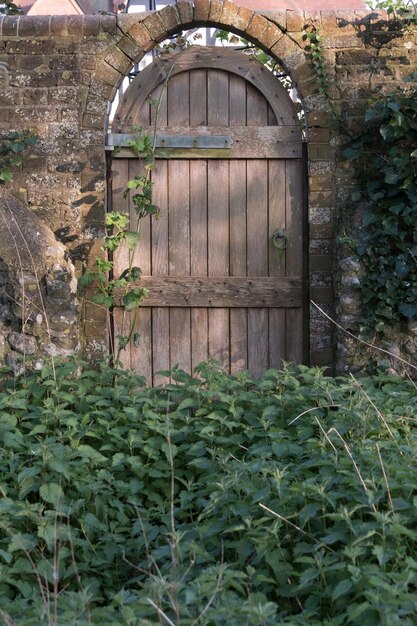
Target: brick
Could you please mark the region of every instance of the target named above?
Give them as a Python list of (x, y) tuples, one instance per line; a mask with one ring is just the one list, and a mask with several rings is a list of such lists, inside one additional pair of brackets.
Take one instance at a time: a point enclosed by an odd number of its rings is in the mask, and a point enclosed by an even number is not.
[(219, 0), (211, 0), (210, 11), (209, 17), (210, 21), (216, 23), (220, 23), (220, 20), (223, 8), (223, 4), (224, 3)]
[(333, 148), (327, 143), (315, 143), (309, 142), (308, 152), (310, 160), (317, 160), (330, 159), (333, 155)]
[(332, 224), (319, 224), (321, 225), (313, 224), (309, 224), (309, 234), (310, 238), (317, 239), (331, 239), (334, 235), (334, 230)]
[(288, 11), (287, 14), (286, 27), (288, 32), (301, 32), (303, 29), (306, 21), (304, 17), (303, 12), (299, 11)]
[(330, 127), (331, 123), (331, 117), (329, 113), (325, 111), (313, 111), (306, 114), (307, 121), (308, 127)]
[(271, 53), (277, 57), (283, 64), (287, 70), (292, 70), (305, 63), (306, 59), (305, 53), (295, 44), (290, 40), (288, 36), (284, 36), (271, 48)]
[(266, 29), (268, 25), (268, 21), (263, 17), (257, 14), (254, 14), (252, 19), (246, 31), (246, 35), (260, 42), (262, 35)]
[(327, 207), (333, 205), (333, 190), (326, 190), (322, 191), (314, 192), (310, 191), (309, 196), (309, 205), (312, 207)]
[(180, 17), (178, 12), (175, 6), (167, 6), (162, 9), (158, 13), (165, 27), (167, 34), (171, 34), (177, 30), (181, 23)]
[(50, 20), (50, 32), (55, 35), (60, 36), (68, 36), (68, 25), (67, 20), (69, 19), (65, 16), (52, 16)]
[[(309, 183), (309, 188), (310, 192), (319, 191), (330, 190), (332, 186), (332, 182), (327, 175), (317, 175), (315, 176), (310, 176)], [(324, 132), (327, 132), (327, 129), (324, 129)], [(319, 129), (319, 133), (320, 131), (322, 129)]]
[(104, 128), (104, 119), (105, 115), (101, 115), (99, 114), (86, 112), (83, 116), (82, 121), (83, 128), (87, 128), (96, 129)]
[(296, 83), (300, 83), (304, 81), (310, 80), (311, 78), (315, 78), (315, 71), (313, 66), (310, 61), (306, 61), (300, 65), (291, 73), (291, 77)]
[(334, 361), (334, 353), (333, 349), (326, 349), (324, 350), (315, 350), (311, 352), (310, 359), (310, 365), (320, 367), (328, 366), (332, 366)]
[(310, 290), (310, 298), (318, 304), (329, 304), (333, 303), (334, 299), (333, 289), (328, 287), (312, 287)]
[(99, 35), (101, 24), (100, 17), (96, 15), (86, 15), (84, 19), (83, 26), (83, 35), (86, 37), (91, 37)]
[(207, 22), (209, 18), (210, 8), (210, 0), (195, 0), (194, 16), (196, 22), (203, 22), (203, 23)]
[(140, 59), (144, 56), (144, 52), (140, 45), (139, 45), (127, 36), (125, 36), (118, 42), (117, 46), (126, 56), (136, 63), (140, 61)]
[(49, 16), (29, 16), (25, 15), (20, 18), (19, 22), (18, 33), (19, 37), (34, 37), (45, 36), (49, 35)]
[(239, 9), (234, 25), (234, 29), (241, 32), (245, 32), (251, 21), (253, 16), (253, 12), (243, 7), (239, 7)]
[(105, 62), (112, 66), (113, 68), (117, 70), (122, 74), (126, 74), (130, 69), (132, 65), (132, 60), (116, 47), (112, 47), (109, 53), (104, 58)]
[(163, 41), (167, 36), (167, 31), (165, 26), (163, 22), (158, 13), (154, 13), (149, 16), (142, 22), (149, 32), (152, 40), (158, 42)]
[(112, 35), (116, 34), (117, 30), (117, 21), (115, 16), (111, 15), (103, 15), (102, 18), (101, 25), (102, 31), (108, 33)]
[(18, 35), (18, 27), (20, 16), (5, 16), (2, 20), (2, 37), (14, 37)]
[(259, 11), (259, 13), (278, 26), (283, 33), (287, 30), (287, 13), (288, 15), (292, 12), (285, 10), (268, 10), (266, 11)]
[(98, 67), (94, 75), (95, 79), (103, 82), (110, 85), (117, 85), (122, 78), (122, 74), (111, 66), (103, 61)]
[(154, 47), (156, 42), (152, 40), (148, 30), (144, 27), (142, 23), (135, 23), (129, 31), (129, 35), (132, 39), (143, 51), (148, 52)]
[(219, 19), (222, 25), (234, 26), (239, 12), (239, 6), (233, 2), (228, 0), (224, 0), (223, 4), (223, 8)]
[(269, 21), (267, 27), (263, 33), (261, 39), (261, 43), (267, 48), (272, 48), (279, 40), (283, 36), (283, 32), (274, 24)]
[(185, 0), (181, 0), (176, 3), (176, 7), (179, 13), (180, 19), (182, 24), (188, 24), (193, 22), (194, 18), (194, 8), (192, 3)]

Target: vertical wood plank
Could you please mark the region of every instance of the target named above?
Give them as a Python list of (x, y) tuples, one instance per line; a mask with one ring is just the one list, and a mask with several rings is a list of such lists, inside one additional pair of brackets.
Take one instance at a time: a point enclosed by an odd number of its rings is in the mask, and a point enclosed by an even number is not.
[[(268, 165), (269, 173), (268, 179), (269, 185), (268, 189), (269, 205), (269, 276), (285, 277), (286, 268), (286, 250), (277, 250), (273, 244), (273, 233), (276, 228), (286, 228), (286, 168), (284, 160), (270, 160)], [(269, 347), (270, 361), (269, 366), (273, 368), (278, 368), (282, 367), (282, 363), (286, 358), (286, 318), (285, 309), (269, 309)]]
[[(190, 224), (189, 201), (189, 161), (173, 160), (168, 162), (169, 194), (169, 272), (171, 276), (190, 276)], [(191, 330), (190, 309), (174, 307), (170, 309), (170, 351), (171, 367), (177, 364), (183, 369), (191, 371)]]
[[(190, 254), (191, 276), (207, 276), (208, 267), (207, 262), (208, 249), (207, 244), (207, 160), (190, 160), (190, 241), (191, 247)], [(201, 362), (208, 359), (208, 308), (192, 308), (191, 313), (191, 330), (192, 370)]]
[[(266, 161), (252, 160), (248, 161), (247, 190), (248, 199), (247, 206), (248, 276), (268, 276), (268, 170)], [(269, 366), (269, 313), (267, 309), (248, 309), (248, 365), (251, 372), (255, 377), (259, 377)], [(252, 85), (247, 84), (247, 126), (268, 125), (268, 103), (262, 94)]]
[[(171, 276), (190, 276), (190, 229), (189, 162), (180, 160), (170, 160), (168, 164), (169, 196), (169, 272)], [(170, 325), (170, 367), (178, 364), (180, 368), (187, 371), (191, 371), (191, 314), (190, 309), (174, 308), (169, 311)], [(183, 125), (188, 126), (190, 122), (190, 91), (189, 72), (185, 72), (172, 77), (169, 82), (167, 91), (168, 99), (168, 125)]]
[[(229, 276), (229, 161), (208, 161), (208, 275), (213, 276)], [(228, 126), (229, 122), (229, 74), (223, 71), (213, 70), (208, 70), (207, 75), (208, 103), (208, 124)], [(209, 356), (220, 362), (223, 367), (230, 371), (230, 318), (229, 309), (218, 308), (209, 310)]]
[(201, 70), (193, 70), (190, 74), (190, 126), (207, 126), (207, 70), (203, 69)]
[[(232, 160), (229, 167), (230, 175), (230, 276), (247, 276), (247, 253), (246, 248), (247, 230), (246, 207), (246, 190), (247, 186), (246, 175), (247, 162), (243, 160)], [(248, 368), (248, 318), (247, 309), (230, 309), (230, 369), (232, 374)], [(230, 74), (229, 81), (230, 100), (229, 107), (229, 118), (230, 126), (239, 125), (246, 125), (246, 82), (243, 78)]]
[[(152, 172), (153, 192), (153, 201), (160, 209), (160, 215), (159, 219), (152, 218), (151, 224), (152, 232), (152, 275), (159, 276), (165, 276), (169, 275), (168, 266), (169, 261), (168, 253), (168, 161), (158, 160)], [(168, 370), (170, 365), (169, 334), (169, 310), (165, 307), (153, 307), (152, 312), (152, 343), (153, 375), (153, 385), (163, 384), (167, 380), (154, 374), (160, 370)]]
[[(302, 170), (300, 160), (287, 160), (286, 165), (286, 226), (288, 241), (286, 260), (286, 276), (302, 276), (303, 266), (303, 244), (302, 239), (303, 207), (302, 180)], [(304, 358), (303, 351), (303, 308), (286, 310), (286, 344), (287, 360), (297, 364), (303, 362)]]
[[(253, 160), (248, 162), (247, 195), (247, 225), (248, 235), (247, 240), (248, 276), (268, 276), (268, 196), (267, 192), (268, 180), (267, 161)], [(269, 331), (268, 324), (268, 309), (248, 309), (248, 367), (254, 376), (259, 377), (269, 366), (268, 355), (269, 351), (268, 338)]]
[[(227, 161), (208, 161), (208, 276), (229, 276), (229, 169)], [(229, 352), (230, 348), (229, 325), (229, 309), (209, 309), (209, 352), (211, 357), (219, 361), (223, 367), (229, 369)]]
[[(190, 160), (190, 218), (191, 250), (191, 276), (206, 276), (208, 271), (207, 260), (208, 251), (207, 246), (207, 160)], [(192, 371), (200, 363), (208, 359), (208, 336), (209, 314), (207, 308), (192, 308), (191, 313), (191, 361)], [(193, 70), (190, 74), (190, 126), (208, 125), (207, 113), (207, 70)]]

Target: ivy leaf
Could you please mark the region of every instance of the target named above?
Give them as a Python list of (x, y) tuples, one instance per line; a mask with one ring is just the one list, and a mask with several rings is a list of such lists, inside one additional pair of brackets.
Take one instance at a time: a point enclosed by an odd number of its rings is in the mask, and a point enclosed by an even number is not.
[(128, 311), (132, 311), (140, 307), (142, 301), (149, 294), (149, 290), (145, 288), (135, 288), (123, 296), (123, 304), (127, 312)]
[(405, 317), (410, 320), (416, 317), (417, 315), (417, 303), (403, 303), (399, 305), (398, 309), (401, 314)]
[(136, 231), (125, 231), (124, 235), (128, 249), (132, 251), (135, 251), (137, 247), (140, 240), (140, 233)]

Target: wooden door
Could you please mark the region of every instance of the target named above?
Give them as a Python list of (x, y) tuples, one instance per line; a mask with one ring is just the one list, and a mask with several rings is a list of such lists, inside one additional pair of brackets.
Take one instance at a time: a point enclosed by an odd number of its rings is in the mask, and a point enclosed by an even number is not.
[[(305, 314), (303, 303), (303, 190), (300, 129), (294, 108), (284, 88), (268, 70), (243, 54), (226, 49), (194, 48), (180, 55), (173, 67), (171, 59), (159, 59), (138, 76), (127, 92), (115, 120), (112, 143), (122, 145), (134, 126), (139, 124), (153, 133), (155, 126), (155, 106), (148, 101), (162, 100), (156, 125), (159, 142), (164, 147), (152, 173), (154, 203), (161, 208), (160, 220), (150, 219), (142, 225), (142, 236), (135, 262), (143, 271), (141, 285), (149, 288), (151, 294), (140, 311), (139, 331), (141, 335), (139, 347), (130, 346), (123, 356), (124, 365), (144, 374), (154, 384), (160, 382), (156, 372), (178, 365), (188, 372), (208, 357), (218, 360), (230, 373), (248, 369), (257, 377), (270, 367), (280, 367), (283, 361), (304, 362)], [(123, 148), (115, 152), (112, 168), (112, 209), (129, 212), (134, 223), (132, 208), (123, 196), (127, 181), (140, 171), (142, 164)], [(117, 273), (125, 267), (126, 256), (121, 250), (115, 260)]]

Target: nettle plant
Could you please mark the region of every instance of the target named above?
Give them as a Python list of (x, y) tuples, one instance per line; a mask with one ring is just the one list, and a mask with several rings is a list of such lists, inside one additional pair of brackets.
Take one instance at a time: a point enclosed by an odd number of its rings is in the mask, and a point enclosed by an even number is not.
[(371, 104), (365, 114), (365, 127), (344, 153), (347, 159), (355, 162), (359, 190), (353, 194), (353, 201), (364, 203), (363, 227), (356, 251), (365, 266), (366, 273), (361, 286), (365, 325), (373, 331), (383, 331), (384, 324), (417, 319), (417, 97), (417, 90), (398, 92), (380, 97)]

